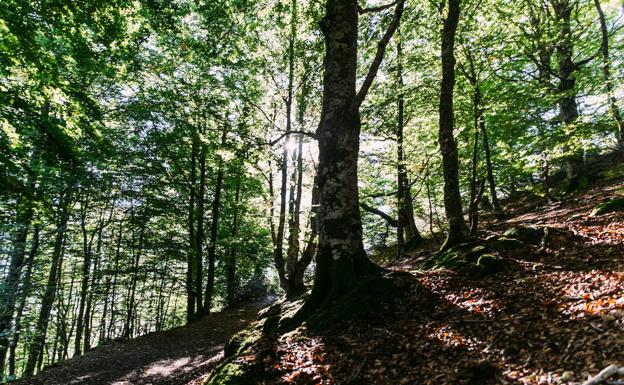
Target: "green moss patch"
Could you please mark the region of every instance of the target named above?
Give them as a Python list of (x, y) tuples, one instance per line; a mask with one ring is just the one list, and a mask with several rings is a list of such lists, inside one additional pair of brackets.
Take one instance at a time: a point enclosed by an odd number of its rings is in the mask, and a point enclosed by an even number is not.
[(516, 226), (510, 228), (503, 233), (503, 237), (509, 239), (516, 239), (528, 244), (536, 245), (541, 243), (545, 233), (545, 229), (542, 227), (520, 226)]
[(504, 259), (494, 254), (498, 250), (508, 250), (511, 244), (523, 246), (522, 242), (514, 239), (503, 239), (502, 243), (497, 240), (487, 243), (480, 241), (457, 245), (445, 251), (436, 254), (429, 259), (423, 266), (428, 269), (435, 269), (444, 268), (453, 270), (470, 277), (476, 278), (493, 274), (504, 270), (506, 263)]
[(624, 198), (615, 198), (602, 203), (595, 207), (591, 213), (591, 216), (598, 216), (614, 212), (620, 212), (624, 211)]

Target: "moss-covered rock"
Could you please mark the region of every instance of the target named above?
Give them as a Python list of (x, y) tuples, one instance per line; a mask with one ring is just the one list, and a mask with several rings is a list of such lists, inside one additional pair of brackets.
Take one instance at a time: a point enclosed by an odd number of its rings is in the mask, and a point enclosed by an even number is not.
[(228, 361), (218, 367), (215, 372), (204, 381), (202, 385), (245, 385), (249, 384), (247, 381), (245, 368), (240, 364), (233, 361)]
[(500, 257), (495, 255), (489, 254), (481, 255), (477, 261), (476, 265), (482, 269), (484, 274), (491, 275), (489, 274), (494, 274), (501, 271), (505, 269), (505, 261)]
[[(483, 242), (478, 241), (459, 245), (437, 254), (432, 257), (425, 263), (424, 267), (429, 269), (440, 268), (445, 268), (453, 270), (470, 277), (479, 277), (494, 274), (504, 269), (505, 265), (505, 261), (501, 258), (492, 254), (498, 247), (498, 241)], [(516, 240), (512, 240), (516, 242), (522, 243)]]
[(542, 227), (520, 226), (515, 226), (510, 228), (503, 233), (503, 237), (512, 239), (516, 239), (528, 244), (536, 245), (540, 243), (545, 233), (545, 229)]
[(497, 249), (504, 251), (516, 250), (525, 247), (525, 244), (521, 241), (517, 239), (513, 238), (503, 237), (494, 240), (494, 244)]
[(595, 207), (591, 213), (591, 216), (598, 216), (614, 212), (619, 212), (624, 211), (624, 198), (615, 198), (602, 203)]
[(264, 324), (266, 323), (266, 319), (256, 322), (255, 322), (246, 328), (235, 334), (228, 340), (224, 346), (224, 356), (227, 357), (233, 356), (240, 353), (259, 340), (263, 334)]

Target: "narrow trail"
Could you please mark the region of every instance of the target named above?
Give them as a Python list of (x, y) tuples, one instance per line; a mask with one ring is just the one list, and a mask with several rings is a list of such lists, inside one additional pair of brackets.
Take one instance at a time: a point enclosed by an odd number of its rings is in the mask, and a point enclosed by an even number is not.
[(150, 334), (126, 341), (116, 341), (90, 351), (81, 356), (45, 369), (33, 378), (20, 380), (15, 384), (24, 385), (149, 385), (175, 385), (189, 383), (205, 375), (223, 358), (223, 346), (230, 336), (242, 329), (256, 318), (258, 311), (269, 304), (273, 298), (269, 298), (256, 302), (246, 304), (234, 309), (212, 314), (190, 325), (176, 328), (167, 331)]

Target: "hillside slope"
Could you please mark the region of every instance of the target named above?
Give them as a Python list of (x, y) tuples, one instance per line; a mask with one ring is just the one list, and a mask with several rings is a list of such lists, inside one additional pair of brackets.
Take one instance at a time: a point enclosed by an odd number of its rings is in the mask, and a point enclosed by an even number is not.
[(223, 369), (211, 384), (239, 383), (241, 376), (259, 384), (351, 384), (355, 385), (426, 384), (578, 384), (610, 364), (624, 365), (624, 211), (593, 216), (592, 212), (596, 206), (612, 198), (624, 198), (624, 178), (618, 176), (597, 183), (593, 188), (561, 202), (550, 204), (535, 195), (526, 194), (507, 203), (507, 220), (501, 222), (486, 219), (480, 237), (485, 238), (497, 237), (512, 228), (548, 229), (545, 237), (499, 253), (505, 262), (505, 269), (492, 275), (476, 277), (448, 269), (424, 270), (423, 263), (431, 257), (435, 244), (427, 251), (415, 252), (404, 260), (391, 263), (389, 269), (411, 272), (428, 291), (410, 291), (366, 317), (336, 324), (321, 331), (311, 331), (304, 326), (282, 336), (271, 335), (229, 360), (238, 378), (229, 380)]
[(66, 361), (45, 369), (35, 377), (18, 381), (18, 385), (133, 385), (146, 384), (155, 385), (184, 384), (201, 376), (211, 370), (222, 357), (223, 345), (231, 335), (243, 328), (251, 321), (255, 319), (258, 311), (269, 303), (270, 298), (237, 308), (209, 315), (190, 325), (147, 335), (131, 340), (114, 342), (92, 350), (79, 357)]

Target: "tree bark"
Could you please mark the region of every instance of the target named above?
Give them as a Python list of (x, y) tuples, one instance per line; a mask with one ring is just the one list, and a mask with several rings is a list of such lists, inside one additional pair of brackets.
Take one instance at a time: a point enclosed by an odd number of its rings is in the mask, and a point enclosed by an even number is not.
[[(216, 179), (214, 196), (212, 204), (211, 219), (210, 236), (208, 250), (208, 278), (205, 293), (203, 314), (209, 314), (211, 310), (214, 290), (215, 272), (216, 253), (221, 205), (221, 199), (224, 175), (224, 165), (222, 160), (220, 160), (218, 167)], [(224, 128), (221, 139), (221, 148), (226, 146), (227, 133)]]
[(196, 263), (195, 254), (196, 250), (195, 235), (195, 205), (197, 174), (196, 168), (198, 148), (199, 144), (195, 134), (193, 132), (191, 155), (191, 175), (189, 185), (189, 204), (187, 226), (188, 226), (189, 246), (187, 257), (186, 284), (187, 301), (186, 302), (186, 321), (189, 323), (195, 320), (196, 312), (195, 312), (197, 288), (195, 286), (195, 275)]
[(397, 131), (396, 135), (397, 145), (397, 204), (398, 208), (397, 235), (397, 253), (399, 258), (403, 256), (404, 251), (413, 247), (422, 241), (422, 237), (416, 226), (414, 215), (413, 200), (410, 189), (404, 153), (404, 107), (405, 103), (404, 92), (403, 67), (402, 58), (402, 44), (400, 31), (397, 27), (397, 79), (398, 87), (397, 110)]
[[(313, 291), (295, 317), (306, 317), (311, 311), (344, 295), (355, 285), (360, 276), (376, 273), (380, 269), (367, 258), (363, 246), (358, 187), (357, 164), (359, 148), (360, 120), (359, 109), (382, 58), (385, 45), (380, 42), (378, 52), (360, 92), (356, 93), (357, 47), (358, 29), (358, 4), (356, 0), (328, 0), (326, 4), (326, 14), (320, 25), (325, 37), (326, 49), (321, 118), (317, 133), (319, 146), (318, 181), (320, 195), (318, 215), (319, 238)], [(395, 9), (395, 16), (384, 37), (388, 39), (396, 29), (405, 4), (401, 0)]]
[(59, 270), (63, 253), (64, 238), (70, 214), (71, 191), (66, 191), (61, 195), (59, 206), (59, 219), (56, 232), (50, 270), (42, 300), (42, 304), (41, 308), (28, 354), (28, 358), (24, 372), (24, 376), (28, 377), (33, 375), (37, 364), (43, 351), (46, 334), (52, 307), (56, 296)]
[[(199, 166), (200, 170), (199, 183), (199, 189), (197, 199), (197, 221), (195, 237), (195, 250), (194, 257), (195, 271), (196, 305), (196, 315), (204, 314), (202, 299), (203, 273), (203, 251), (205, 235), (204, 227), (205, 215), (206, 176), (206, 145), (199, 140), (200, 145), (199, 156)], [(205, 129), (203, 129), (201, 134), (205, 134)], [(204, 311), (209, 312), (209, 308)], [(211, 234), (212, 237), (212, 229)]]
[(237, 300), (237, 293), (238, 285), (236, 273), (236, 266), (237, 240), (238, 230), (239, 208), (241, 196), (241, 190), (242, 178), (239, 174), (235, 192), (234, 211), (231, 228), (231, 238), (229, 246), (229, 254), (226, 261), (226, 300), (229, 307), (233, 306)]
[[(558, 74), (559, 82), (557, 90), (559, 97), (559, 109), (561, 122), (564, 128), (565, 134), (573, 137), (577, 128), (576, 125), (579, 114), (576, 99), (576, 92), (575, 88), (576, 82), (575, 71), (579, 68), (580, 64), (573, 61), (573, 46), (571, 26), (571, 15), (573, 7), (569, 0), (552, 0), (553, 10), (558, 23), (560, 27), (561, 38), (557, 45), (556, 49), (559, 72)], [(571, 153), (567, 156), (566, 163), (567, 183), (566, 190), (571, 191), (577, 190), (583, 187), (586, 183), (583, 154), (580, 150), (568, 145), (568, 149)]]
[(13, 246), (7, 275), (4, 283), (0, 287), (0, 378), (4, 373), (4, 364), (8, 353), (11, 322), (14, 315), (18, 289), (20, 282), (20, 278), (26, 252), (26, 247), (28, 235), (33, 214), (32, 205), (28, 197), (21, 195), (18, 199), (17, 203), (16, 226), (17, 228), (13, 236)]
[(22, 288), (19, 297), (19, 301), (20, 301), (15, 318), (14, 324), (15, 324), (11, 341), (9, 346), (8, 369), (8, 375), (11, 379), (16, 377), (16, 369), (15, 365), (16, 359), (16, 349), (18, 344), (21, 331), (21, 322), (27, 299), (30, 292), (32, 272), (34, 259), (38, 251), (40, 243), (40, 225), (34, 225), (32, 244), (22, 282)]
[(600, 27), (601, 31), (601, 51), (603, 63), (603, 72), (607, 94), (610, 106), (611, 112), (616, 123), (617, 130), (616, 134), (620, 150), (624, 152), (624, 122), (614, 94), (614, 89), (610, 73), (609, 42), (608, 30), (604, 13), (599, 0), (594, 0), (594, 3), (599, 16)]
[(454, 129), (453, 92), (455, 81), (455, 62), (454, 51), (455, 37), (460, 15), (460, 0), (448, 0), (448, 12), (443, 24), (441, 49), (442, 65), (442, 76), (439, 109), (439, 142), (443, 160), (444, 194), (445, 209), (448, 227), (447, 238), (442, 246), (443, 250), (462, 242), (466, 238), (468, 231), (463, 215), (461, 198), (459, 186), (458, 155), (456, 142), (453, 133)]

